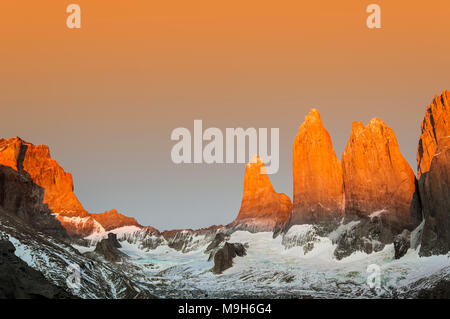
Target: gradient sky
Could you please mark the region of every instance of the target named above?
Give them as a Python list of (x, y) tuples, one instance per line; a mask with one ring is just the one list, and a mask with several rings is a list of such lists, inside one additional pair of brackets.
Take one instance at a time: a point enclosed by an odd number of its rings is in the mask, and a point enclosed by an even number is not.
[[(0, 96), (1, 114), (0, 137), (19, 136), (35, 144), (49, 144), (53, 156), (65, 170), (73, 174), (76, 194), (89, 212), (101, 212), (114, 208), (158, 229), (195, 228), (230, 222), (237, 216), (241, 200), (245, 165), (176, 165), (171, 162), (170, 151), (174, 143), (170, 139), (170, 132), (177, 127), (193, 128), (193, 119), (202, 119), (204, 127), (280, 127), (280, 171), (270, 178), (276, 190), (292, 195), (292, 143), (299, 127), (311, 107), (319, 109), (340, 158), (349, 137), (353, 120), (367, 122), (374, 117), (382, 118), (396, 133), (402, 152), (415, 171), (420, 126), (426, 107), (435, 95), (450, 87), (450, 2), (446, 0), (412, 1), (408, 0), (384, 1), (329, 0), (315, 1), (192, 0), (128, 1), (62, 0), (20, 1), (0, 2)], [(382, 12), (382, 30), (369, 30), (366, 26), (366, 6), (372, 3), (380, 4)], [(66, 5), (78, 3), (82, 10), (82, 29), (70, 31), (66, 26)]]

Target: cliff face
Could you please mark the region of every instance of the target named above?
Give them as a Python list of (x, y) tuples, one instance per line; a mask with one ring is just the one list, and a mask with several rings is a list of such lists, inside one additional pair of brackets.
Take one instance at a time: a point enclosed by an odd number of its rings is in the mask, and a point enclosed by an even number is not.
[[(78, 200), (73, 192), (73, 182), (72, 175), (64, 171), (55, 160), (51, 158), (48, 146), (44, 145), (33, 145), (17, 137), (6, 140), (0, 138), (0, 164), (15, 172), (20, 176), (24, 176), (30, 180), (28, 184), (35, 186), (24, 186), (8, 191), (10, 187), (17, 187), (15, 174), (5, 169), (2, 176), (7, 176), (8, 182), (3, 183), (2, 190), (10, 195), (8, 198), (16, 197), (21, 200), (21, 205), (7, 202), (10, 207), (14, 205), (23, 206), (38, 202), (45, 205), (46, 210), (55, 214), (58, 221), (71, 236), (86, 236), (96, 232), (101, 232), (105, 230), (110, 230), (117, 227), (132, 225), (139, 226), (135, 219), (127, 217), (118, 213), (114, 210), (103, 214), (89, 214)], [(27, 206), (27, 209), (13, 209), (26, 218), (30, 218), (20, 211), (31, 211)], [(34, 221), (40, 214), (33, 214)], [(30, 197), (36, 200), (22, 200)], [(24, 190), (19, 193), (14, 190)], [(33, 208), (34, 213), (39, 208)]]
[(392, 224), (396, 231), (400, 231), (404, 228), (411, 229), (418, 225), (420, 216), (420, 203), (418, 197), (416, 178), (411, 168), (401, 154), (394, 132), (382, 120), (375, 118), (365, 127), (362, 123), (354, 122), (350, 138), (342, 156), (343, 177), (345, 190), (345, 215), (350, 218), (357, 217), (373, 217), (377, 216)]
[(63, 239), (67, 239), (67, 234), (65, 230), (50, 211), (47, 205), (43, 203), (44, 193), (43, 188), (35, 184), (27, 173), (23, 171), (18, 172), (11, 167), (0, 165), (0, 215), (7, 215), (20, 220), (38, 230), (58, 238)]
[(436, 96), (432, 103), (427, 108), (425, 116), (422, 123), (422, 131), (419, 142), (417, 155), (418, 177), (420, 180), (421, 175), (430, 169), (431, 162), (435, 153), (439, 140), (444, 137), (450, 136), (450, 91), (444, 91), (441, 96)]
[(450, 251), (450, 137), (440, 139), (437, 149), (432, 159), (429, 171), (422, 175), (423, 179), (421, 182), (421, 192), (425, 221), (420, 254), (427, 256), (437, 254), (445, 254)]
[(419, 186), (425, 222), (422, 236), (422, 240), (420, 254), (427, 256), (434, 254), (444, 254), (450, 251), (450, 148), (450, 91), (446, 91), (440, 96), (436, 96), (431, 105), (428, 106), (426, 112), (422, 125), (422, 132), (420, 138), (418, 147), (417, 160), (419, 180)]
[(230, 226), (240, 229), (245, 229), (251, 231), (271, 231), (277, 226), (282, 227), (291, 213), (292, 207), (291, 201), (288, 195), (276, 193), (270, 181), (265, 169), (264, 162), (259, 157), (255, 155), (246, 167), (244, 179), (244, 189), (243, 196), (239, 213), (236, 219)]
[(342, 218), (344, 210), (344, 188), (341, 164), (337, 157), (333, 148), (332, 141), (328, 132), (322, 124), (320, 113), (313, 108), (306, 117), (304, 122), (300, 127), (293, 146), (293, 209), (289, 223), (290, 225), (328, 221), (337, 221)]
[(18, 171), (24, 171), (28, 173), (35, 184), (41, 186), (45, 191), (43, 200), (53, 212), (59, 214), (70, 217), (74, 216), (81, 217), (86, 217), (88, 214), (76, 197), (73, 191), (73, 184), (72, 175), (66, 172), (60, 167), (56, 161), (51, 158), (48, 146), (44, 145), (34, 145), (24, 141), (19, 138), (13, 138), (6, 140), (0, 140), (0, 163), (5, 166), (8, 166)]

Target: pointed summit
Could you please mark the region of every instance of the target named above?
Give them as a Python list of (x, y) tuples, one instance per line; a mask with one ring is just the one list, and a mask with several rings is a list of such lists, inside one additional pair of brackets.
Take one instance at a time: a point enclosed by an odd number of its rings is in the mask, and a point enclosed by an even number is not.
[(343, 176), (345, 188), (345, 215), (362, 217), (372, 216), (376, 213), (397, 224), (400, 229), (416, 227), (420, 213), (420, 205), (418, 200), (415, 175), (407, 162), (401, 154), (394, 131), (382, 120), (375, 118), (370, 121), (366, 127), (361, 123), (353, 123), (350, 139), (342, 155)]
[(330, 135), (323, 125), (319, 111), (315, 109), (311, 110), (300, 127), (293, 145), (293, 178), (294, 182), (293, 203), (293, 210), (289, 221), (289, 225), (320, 222), (340, 219), (342, 217), (344, 204), (344, 192), (341, 165), (334, 151)]
[(251, 231), (272, 231), (278, 225), (283, 225), (288, 217), (292, 208), (291, 200), (287, 195), (276, 193), (265, 170), (264, 162), (259, 156), (255, 155), (252, 159), (246, 166), (244, 180), (244, 188), (240, 211), (236, 219), (230, 226), (239, 229), (243, 229)]
[(440, 139), (446, 137), (450, 136), (450, 91), (444, 91), (441, 96), (436, 95), (432, 103), (427, 108), (425, 116), (423, 120), (421, 129), (422, 131), (419, 142), (417, 154), (418, 178), (420, 179), (421, 175), (429, 170), (431, 163), (433, 157)]

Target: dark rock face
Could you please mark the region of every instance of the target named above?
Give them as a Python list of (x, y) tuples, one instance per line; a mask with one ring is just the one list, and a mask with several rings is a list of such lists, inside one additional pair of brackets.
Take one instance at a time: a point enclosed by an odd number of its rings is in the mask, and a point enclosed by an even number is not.
[(334, 252), (335, 257), (339, 260), (348, 256), (357, 251), (362, 251), (368, 254), (382, 250), (387, 243), (392, 243), (394, 236), (389, 226), (386, 221), (379, 217), (372, 218), (363, 218), (356, 223), (353, 227), (350, 227), (339, 236), (336, 241), (337, 246)]
[(63, 289), (47, 281), (47, 279), (39, 272), (30, 267), (23, 261), (14, 254), (15, 248), (9, 240), (0, 239), (0, 298), (15, 299), (44, 299), (52, 298), (60, 299), (75, 298)]
[(450, 137), (441, 138), (431, 162), (430, 170), (422, 174), (420, 181), (421, 195), (423, 206), (423, 210), (425, 221), (420, 252), (421, 256), (428, 256), (436, 254), (444, 254), (450, 251)]
[(395, 259), (399, 259), (404, 256), (410, 247), (411, 238), (411, 234), (408, 230), (404, 230), (401, 234), (397, 235), (394, 239)]
[(244, 245), (240, 243), (230, 243), (226, 242), (224, 246), (215, 253), (214, 258), (214, 266), (211, 271), (215, 274), (221, 274), (225, 270), (232, 267), (233, 263), (233, 259), (237, 256), (242, 257), (246, 255), (246, 249)]
[(420, 290), (417, 296), (417, 298), (422, 299), (450, 299), (450, 280), (446, 280), (444, 279), (440, 281), (437, 284), (430, 288)]
[(166, 240), (169, 247), (182, 252), (185, 253), (196, 249), (207, 242), (212, 241), (215, 237), (217, 232), (223, 229), (223, 226), (218, 226), (214, 225), (209, 227), (195, 230), (190, 229), (176, 230), (164, 231), (161, 233), (162, 237)]
[(221, 243), (229, 239), (230, 236), (222, 232), (218, 233), (217, 233), (215, 237), (211, 243), (208, 246), (205, 251), (205, 253), (208, 253), (218, 248)]
[(116, 234), (110, 233), (109, 233), (107, 238), (103, 239), (99, 242), (98, 242), (94, 251), (96, 253), (100, 255), (106, 259), (107, 260), (113, 262), (121, 261), (122, 259), (126, 257), (127, 256), (117, 249), (122, 247), (121, 246), (117, 239), (117, 238)]
[(23, 171), (18, 171), (6, 166), (0, 165), (0, 208), (1, 212), (12, 216), (21, 220), (36, 229), (61, 239), (67, 239), (68, 237), (66, 232), (59, 222), (51, 213), (47, 205), (43, 203), (44, 195), (44, 189), (38, 185), (35, 184), (27, 172)]

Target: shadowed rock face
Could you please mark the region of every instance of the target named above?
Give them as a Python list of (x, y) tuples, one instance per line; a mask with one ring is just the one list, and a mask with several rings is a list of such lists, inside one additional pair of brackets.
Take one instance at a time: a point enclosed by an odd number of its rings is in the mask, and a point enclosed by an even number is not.
[(126, 257), (126, 255), (117, 248), (121, 248), (121, 246), (117, 239), (117, 238), (116, 234), (110, 233), (109, 233), (107, 238), (103, 239), (99, 242), (98, 242), (94, 251), (96, 253), (100, 255), (108, 261), (115, 262), (119, 261)]
[(306, 117), (304, 122), (300, 127), (293, 146), (293, 181), (294, 185), (293, 200), (293, 209), (289, 224), (319, 223), (325, 221), (336, 221), (342, 218), (344, 210), (344, 189), (341, 164), (336, 156), (329, 133), (322, 124), (320, 113), (313, 108)]
[[(60, 167), (56, 161), (51, 158), (48, 146), (44, 145), (33, 145), (17, 137), (6, 140), (0, 138), (0, 164), (10, 168), (19, 174), (28, 176), (33, 184), (37, 185), (42, 191), (40, 202), (41, 200), (53, 214), (54, 212), (59, 222), (71, 236), (86, 236), (96, 231), (102, 231), (102, 227), (108, 230), (123, 226), (127, 226), (131, 225), (140, 226), (134, 218), (130, 218), (120, 214), (115, 209), (101, 214), (89, 214), (78, 200), (73, 192), (73, 184), (72, 175), (66, 172)], [(38, 192), (34, 190), (29, 190), (26, 196), (37, 196)]]
[(441, 138), (450, 136), (450, 91), (444, 91), (441, 96), (436, 96), (432, 103), (427, 108), (425, 116), (422, 123), (422, 131), (419, 142), (417, 155), (418, 177), (420, 180), (421, 175), (430, 169), (431, 162), (436, 151), (438, 143)]
[(420, 203), (416, 186), (417, 184), (414, 173), (401, 153), (394, 132), (382, 120), (375, 118), (366, 127), (361, 123), (354, 122), (350, 138), (342, 156), (343, 176), (345, 191), (345, 214), (347, 218), (380, 217), (397, 234), (404, 228), (411, 230), (419, 224), (420, 216)]
[(69, 235), (87, 235), (93, 232), (97, 227), (95, 221), (89, 215), (78, 200), (73, 192), (73, 184), (72, 175), (66, 172), (60, 167), (56, 161), (51, 158), (48, 146), (44, 145), (36, 146), (17, 137), (6, 140), (0, 139), (0, 164), (7, 166), (20, 173), (25, 172), (31, 178), (32, 182), (42, 188), (43, 192), (43, 201), (53, 213), (57, 214), (57, 218)]
[(422, 239), (420, 254), (426, 256), (437, 254), (444, 254), (450, 251), (450, 137), (440, 139), (439, 143), (430, 165), (430, 170), (422, 174), (420, 182), (421, 192), (425, 222)]
[(239, 213), (235, 221), (227, 226), (237, 229), (247, 230), (252, 232), (263, 231), (272, 231), (276, 226), (281, 227), (286, 221), (289, 216), (292, 209), (291, 201), (288, 195), (276, 193), (266, 173), (264, 162), (259, 157), (255, 155), (246, 167), (244, 179), (244, 189), (243, 196)]
[(44, 193), (44, 189), (34, 183), (28, 173), (22, 171), (18, 171), (6, 166), (0, 165), (0, 214), (6, 214), (21, 220), (26, 224), (32, 226), (33, 228), (51, 235), (60, 239), (67, 239), (68, 237), (65, 230), (50, 211), (47, 205), (43, 203)]
[(395, 259), (399, 259), (405, 255), (410, 247), (411, 238), (411, 234), (408, 230), (404, 230), (401, 234), (397, 235), (394, 240), (394, 247), (395, 253), (394, 257)]
[(233, 259), (237, 256), (242, 257), (246, 255), (246, 249), (244, 245), (239, 243), (230, 243), (226, 242), (224, 246), (217, 251), (214, 256), (214, 266), (212, 270), (213, 274), (221, 274), (225, 270), (233, 266)]
[(423, 209), (423, 214), (425, 221), (422, 238), (420, 254), (427, 256), (435, 254), (444, 254), (450, 251), (450, 152), (450, 91), (446, 91), (440, 96), (436, 96), (431, 105), (428, 106), (426, 112), (422, 125), (422, 133), (420, 137), (418, 148), (417, 159), (420, 193)]
[(72, 175), (66, 172), (60, 167), (56, 161), (51, 158), (48, 146), (44, 145), (34, 145), (24, 141), (19, 138), (12, 138), (7, 140), (0, 140), (0, 164), (10, 167), (18, 171), (26, 171), (35, 183), (44, 189), (44, 201), (54, 213), (63, 214), (67, 216), (85, 217), (89, 215), (78, 200), (73, 192), (73, 184)]

